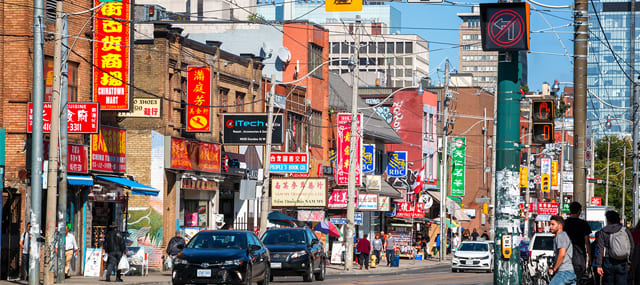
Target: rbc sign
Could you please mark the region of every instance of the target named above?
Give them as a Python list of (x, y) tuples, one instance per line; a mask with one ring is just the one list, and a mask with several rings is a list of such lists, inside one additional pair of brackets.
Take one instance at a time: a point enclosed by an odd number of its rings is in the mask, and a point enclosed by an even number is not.
[(388, 162), (386, 172), (388, 177), (405, 177), (407, 174), (407, 151), (399, 151), (397, 152), (388, 152)]

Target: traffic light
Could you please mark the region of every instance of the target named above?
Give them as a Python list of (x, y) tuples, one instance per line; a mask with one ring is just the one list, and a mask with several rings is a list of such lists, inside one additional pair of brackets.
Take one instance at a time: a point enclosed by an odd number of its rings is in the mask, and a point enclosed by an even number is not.
[(550, 192), (551, 183), (550, 182), (550, 175), (548, 174), (542, 174), (541, 179), (542, 177), (541, 187), (541, 191), (544, 192)]
[(363, 0), (326, 0), (325, 3), (325, 12), (355, 12), (362, 11)]
[(546, 144), (554, 142), (554, 111), (555, 109), (554, 100), (550, 99), (546, 99), (542, 100), (537, 100), (532, 102), (532, 120), (533, 124), (532, 129), (532, 142), (535, 144)]

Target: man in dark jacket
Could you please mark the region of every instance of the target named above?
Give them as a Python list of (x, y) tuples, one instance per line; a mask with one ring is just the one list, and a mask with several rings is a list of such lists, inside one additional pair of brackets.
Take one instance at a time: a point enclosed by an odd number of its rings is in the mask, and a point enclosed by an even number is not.
[[(606, 211), (605, 216), (608, 224), (601, 231), (600, 238), (598, 239), (597, 250), (598, 254), (596, 260), (597, 273), (603, 277), (603, 284), (622, 285), (627, 284), (628, 267), (634, 246), (632, 234), (628, 229), (623, 229), (623, 227), (620, 223), (620, 215), (614, 211)], [(611, 247), (611, 236), (620, 231), (625, 231), (628, 237), (629, 247), (628, 255), (624, 258), (616, 258), (612, 252), (614, 251)]]
[(116, 225), (111, 225), (108, 232), (105, 235), (104, 243), (103, 248), (108, 255), (107, 266), (106, 281), (110, 282), (111, 271), (116, 271), (116, 282), (122, 282), (120, 269), (118, 271), (118, 265), (126, 249), (124, 237), (122, 232), (118, 230)]
[(587, 256), (591, 256), (591, 249), (589, 241), (589, 236), (591, 232), (591, 229), (589, 225), (586, 221), (579, 218), (581, 214), (582, 208), (581, 204), (577, 202), (572, 202), (569, 207), (570, 212), (569, 216), (564, 223), (564, 231), (568, 234), (573, 246), (572, 264), (578, 281), (584, 276), (586, 269)]
[(179, 254), (181, 250), (179, 247), (181, 244), (183, 248), (184, 247), (186, 243), (184, 238), (182, 236), (181, 238), (181, 233), (180, 231), (176, 231), (174, 236), (169, 242), (166, 250), (167, 254), (171, 256), (175, 256)]

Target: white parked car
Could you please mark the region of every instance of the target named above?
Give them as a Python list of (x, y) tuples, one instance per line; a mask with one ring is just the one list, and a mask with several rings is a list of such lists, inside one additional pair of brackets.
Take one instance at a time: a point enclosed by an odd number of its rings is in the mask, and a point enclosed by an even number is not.
[(546, 267), (547, 266), (545, 257), (554, 256), (553, 247), (554, 234), (550, 233), (536, 233), (531, 240), (529, 247), (529, 260), (532, 262), (528, 262), (530, 275), (536, 271), (535, 266), (536, 263), (540, 263), (539, 265)]
[(493, 269), (493, 256), (489, 242), (483, 241), (463, 241), (453, 254), (451, 271), (455, 272), (467, 270), (484, 270), (491, 273)]

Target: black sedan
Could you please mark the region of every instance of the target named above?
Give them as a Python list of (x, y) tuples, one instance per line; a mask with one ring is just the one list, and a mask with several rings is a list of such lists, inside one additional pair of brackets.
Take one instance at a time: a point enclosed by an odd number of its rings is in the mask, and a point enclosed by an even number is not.
[(319, 281), (325, 280), (326, 270), (326, 255), (323, 247), (320, 243), (314, 232), (307, 228), (279, 228), (279, 229), (268, 229), (262, 237), (262, 241), (269, 250), (271, 258), (271, 269), (272, 276), (301, 275), (305, 282), (312, 282), (314, 277)]
[(191, 284), (251, 284), (256, 281), (260, 284), (268, 284), (270, 277), (270, 264), (268, 251), (254, 233), (245, 231), (201, 231), (192, 238), (175, 260), (172, 275), (172, 281), (174, 285)]

